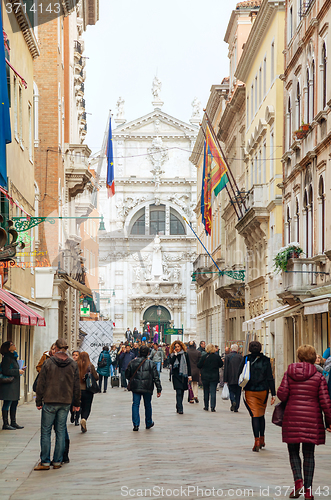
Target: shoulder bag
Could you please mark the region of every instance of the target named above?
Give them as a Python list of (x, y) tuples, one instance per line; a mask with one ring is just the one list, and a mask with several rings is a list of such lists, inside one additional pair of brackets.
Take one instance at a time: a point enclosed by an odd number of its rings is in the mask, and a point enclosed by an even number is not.
[(244, 388), (246, 386), (250, 379), (250, 361), (248, 361), (248, 357), (246, 356), (245, 364), (241, 373), (238, 380), (238, 385), (242, 388)]
[(100, 392), (100, 390), (96, 380), (91, 371), (91, 369), (89, 366), (89, 371), (87, 372), (85, 376), (86, 388), (87, 391), (92, 393), (93, 394)]
[(107, 361), (104, 357), (103, 354), (101, 360), (99, 356), (98, 364), (98, 368), (103, 368), (107, 366)]
[(127, 386), (127, 390), (130, 391), (131, 391), (131, 384), (135, 376), (139, 369), (143, 364), (146, 360), (148, 358), (144, 358), (142, 362), (139, 365), (135, 371), (130, 379), (128, 384)]
[(12, 376), (7, 376), (2, 373), (2, 368), (0, 363), (0, 384), (5, 384), (12, 383), (14, 381), (14, 377)]
[(278, 426), (282, 427), (283, 420), (286, 406), (286, 402), (280, 402), (275, 406), (272, 417), (272, 423)]

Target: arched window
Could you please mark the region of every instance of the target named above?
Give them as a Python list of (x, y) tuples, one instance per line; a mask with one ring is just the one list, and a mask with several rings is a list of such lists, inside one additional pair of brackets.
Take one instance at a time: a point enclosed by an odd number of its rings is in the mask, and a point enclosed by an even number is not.
[(288, 245), (291, 241), (291, 222), (290, 211), (290, 207), (288, 204), (286, 214), (286, 227), (287, 234), (286, 236)]
[(309, 69), (307, 69), (306, 82), (307, 88), (306, 97), (307, 95), (306, 102), (307, 106), (306, 107), (306, 123), (309, 123), (310, 119), (310, 96), (309, 73)]
[(185, 229), (183, 224), (177, 216), (171, 211), (170, 214), (170, 235), (184, 235), (185, 233)]
[(305, 189), (304, 200), (303, 198), (303, 202), (304, 226), (305, 235), (304, 233), (305, 248), (305, 252), (307, 257), (308, 257), (309, 250), (309, 246), (308, 237), (309, 239), (308, 233), (309, 235), (308, 226), (308, 199), (307, 192)]
[(163, 205), (151, 205), (150, 208), (150, 235), (164, 235), (165, 233), (165, 206)]
[(292, 112), (291, 103), (291, 99), (289, 96), (288, 101), (288, 140), (288, 148), (289, 150), (292, 143)]
[(145, 208), (140, 209), (136, 215), (135, 214), (136, 219), (132, 227), (131, 232), (132, 235), (145, 235)]
[(300, 225), (300, 218), (299, 205), (299, 201), (297, 197), (296, 202), (296, 242), (299, 242), (300, 234), (300, 229), (299, 231)]
[(301, 124), (301, 99), (300, 88), (300, 84), (298, 81), (297, 86), (297, 128), (298, 130)]
[(324, 185), (324, 181), (322, 176), (320, 176), (319, 185), (319, 237), (319, 249), (320, 253), (323, 253), (325, 249), (325, 198)]
[(310, 122), (312, 122), (314, 118), (315, 114), (315, 63), (313, 59), (312, 64), (312, 73), (311, 92), (311, 117)]
[(322, 46), (322, 69), (323, 73), (322, 84), (322, 103), (323, 109), (325, 108), (327, 100), (327, 63), (326, 50), (326, 46), (325, 41)]
[(313, 229), (314, 231), (313, 224), (313, 194), (312, 185), (309, 186), (308, 195), (308, 231), (307, 235), (308, 235), (307, 239), (308, 243), (308, 252), (307, 256), (312, 258), (313, 254)]

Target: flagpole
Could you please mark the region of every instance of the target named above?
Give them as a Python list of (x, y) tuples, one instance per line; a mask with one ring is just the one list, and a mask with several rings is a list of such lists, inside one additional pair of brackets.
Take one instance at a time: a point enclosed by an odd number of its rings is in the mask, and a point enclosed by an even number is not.
[[(240, 211), (241, 216), (243, 215), (242, 210), (241, 210), (236, 198), (236, 194), (232, 183), (229, 175), (227, 175), (228, 181), (233, 193), (235, 202), (233, 202), (229, 192), (230, 199), (234, 207), (236, 202)], [(206, 113), (207, 126), (209, 126), (209, 128), (213, 136), (215, 141), (217, 142), (217, 138), (216, 140), (214, 136), (214, 131), (212, 125), (209, 121), (207, 114)], [(241, 218), (237, 210), (235, 210), (238, 218), (239, 219)], [(229, 169), (228, 165), (224, 159), (227, 167), (227, 170), (231, 173), (230, 169)], [(222, 152), (221, 154), (223, 156), (224, 156)]]
[[(237, 216), (239, 220), (240, 218), (240, 217), (236, 208), (236, 206), (234, 202), (233, 201), (228, 188), (226, 183), (225, 186), (225, 187), (229, 197), (230, 201), (232, 204), (235, 210)], [(205, 132), (203, 128), (203, 124), (201, 122), (201, 129), (204, 135), (205, 140), (206, 140), (206, 136)], [(229, 178), (229, 182), (232, 189), (234, 191), (232, 186), (231, 183), (230, 179)]]
[(220, 273), (222, 273), (222, 272), (205, 246), (194, 230), (192, 226), (187, 220), (184, 216), (183, 219), (187, 224), (190, 228), (202, 246), (209, 256)]
[(93, 205), (96, 207), (97, 198), (97, 194), (99, 185), (100, 178), (102, 166), (106, 152), (107, 144), (107, 139), (109, 131), (109, 123), (111, 115), (111, 110), (109, 110), (108, 118), (104, 135), (103, 139), (102, 148), (100, 152), (96, 174), (94, 187), (91, 200)]
[[(234, 184), (240, 197), (242, 203), (245, 209), (245, 211), (247, 210), (244, 198), (242, 196), (236, 181), (233, 175), (227, 160), (225, 156), (219, 141), (215, 132), (212, 125), (206, 110), (204, 110), (207, 120), (207, 122), (210, 124), (212, 133), (220, 149), (222, 155), (227, 166), (229, 172), (232, 178)], [(237, 199), (237, 197), (231, 183), (230, 183), (236, 199)], [(240, 207), (238, 203), (242, 217), (243, 215), (243, 211), (242, 213), (241, 205)]]

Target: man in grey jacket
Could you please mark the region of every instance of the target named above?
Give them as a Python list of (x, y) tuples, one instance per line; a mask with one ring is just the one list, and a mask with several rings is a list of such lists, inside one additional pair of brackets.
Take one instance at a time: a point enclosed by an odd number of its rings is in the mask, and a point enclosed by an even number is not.
[(36, 395), (36, 405), (38, 410), (42, 410), (41, 425), (41, 444), (40, 463), (36, 466), (34, 470), (50, 470), (51, 433), (53, 424), (55, 428), (56, 438), (53, 460), (53, 469), (59, 469), (62, 463), (64, 450), (65, 450), (66, 424), (70, 405), (73, 404), (73, 411), (80, 411), (80, 387), (79, 372), (77, 363), (66, 354), (68, 347), (66, 339), (58, 339), (55, 344), (55, 354), (47, 360), (44, 363), (39, 374)]
[(225, 356), (224, 363), (224, 383), (228, 383), (231, 403), (230, 411), (238, 412), (240, 404), (241, 392), (241, 388), (238, 384), (239, 374), (239, 370), (242, 360), (242, 355), (238, 351), (239, 348), (237, 344), (232, 344), (230, 348), (231, 352)]
[(161, 368), (161, 364), (163, 367), (164, 357), (164, 352), (161, 346), (160, 346), (156, 343), (154, 343), (152, 352), (151, 352), (150, 356), (150, 360), (154, 361), (156, 365), (157, 370), (160, 377)]

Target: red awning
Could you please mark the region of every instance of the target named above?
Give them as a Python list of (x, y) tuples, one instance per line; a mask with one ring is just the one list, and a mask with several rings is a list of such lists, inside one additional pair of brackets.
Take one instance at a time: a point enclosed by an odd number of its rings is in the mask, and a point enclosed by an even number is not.
[(32, 309), (12, 295), (9, 291), (5, 291), (4, 289), (0, 289), (0, 298), (7, 307), (5, 307), (5, 314), (9, 321), (16, 321), (12, 317), (12, 313), (19, 314), (19, 324), (23, 325), (40, 326), (46, 326), (45, 319), (39, 314), (32, 310)]

